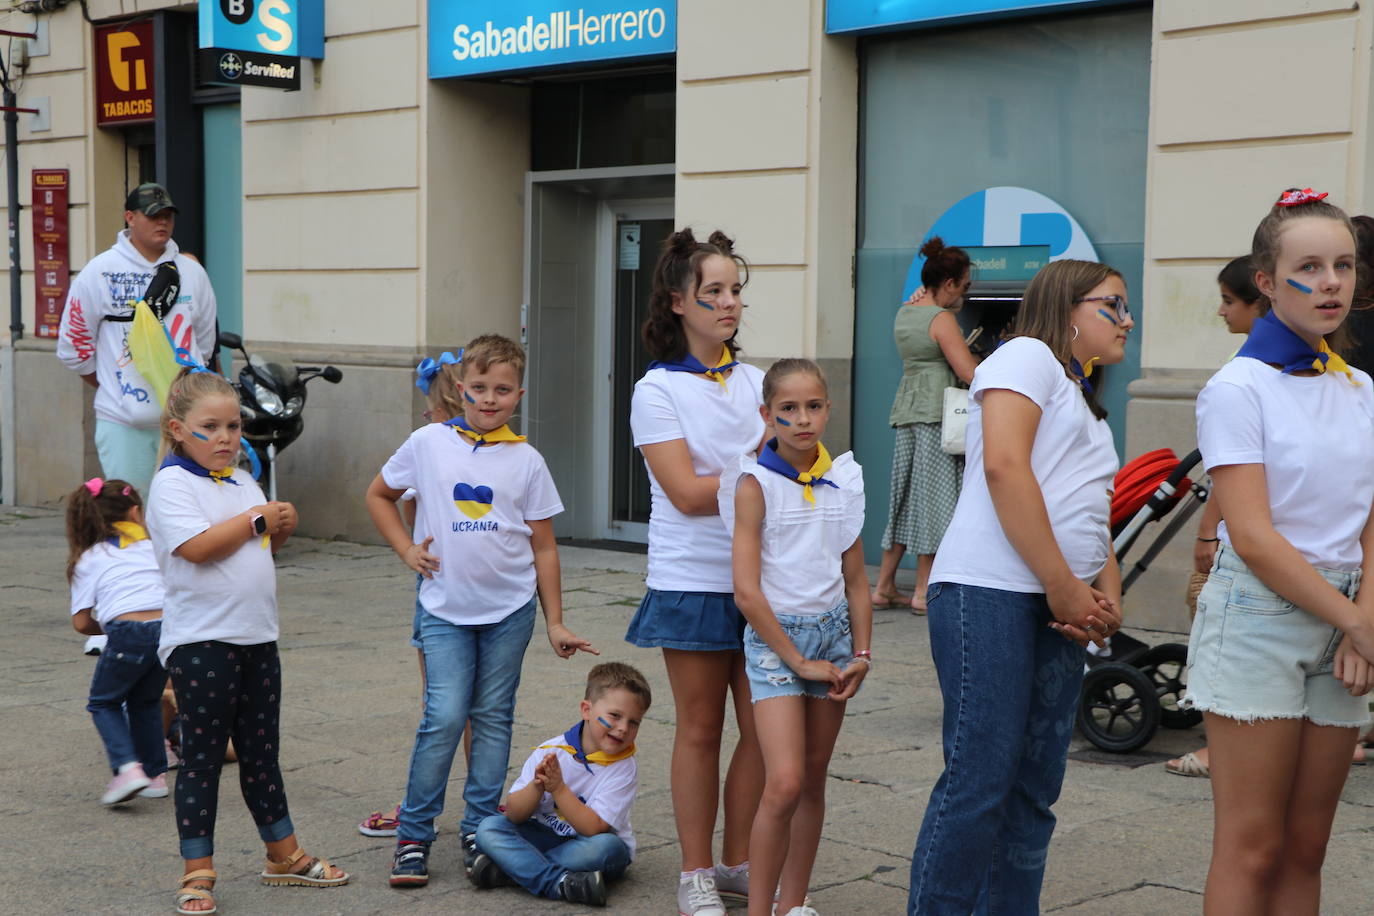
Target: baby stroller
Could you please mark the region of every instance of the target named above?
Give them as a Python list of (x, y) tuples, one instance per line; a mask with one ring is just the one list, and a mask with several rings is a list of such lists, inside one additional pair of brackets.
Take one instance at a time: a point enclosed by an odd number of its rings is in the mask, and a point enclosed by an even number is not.
[[(1091, 645), (1077, 713), (1078, 728), (1093, 745), (1109, 752), (1130, 753), (1148, 744), (1160, 725), (1169, 728), (1189, 728), (1201, 723), (1202, 713), (1179, 706), (1184, 693), (1187, 646), (1176, 642), (1152, 646), (1118, 631), (1104, 651)], [(1125, 465), (1116, 476), (1111, 514), (1114, 549), (1123, 570), (1123, 595), (1209, 497), (1208, 484), (1190, 480), (1187, 475), (1202, 459), (1196, 449), (1180, 461), (1171, 449), (1161, 449), (1144, 454)], [(1124, 559), (1146, 527), (1172, 513), (1173, 517), (1128, 571)]]

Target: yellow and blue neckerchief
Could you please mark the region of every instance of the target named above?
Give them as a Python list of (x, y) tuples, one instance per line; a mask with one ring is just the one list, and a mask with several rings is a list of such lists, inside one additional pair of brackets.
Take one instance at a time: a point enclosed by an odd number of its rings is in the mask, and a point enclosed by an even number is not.
[(832, 461), (822, 442), (817, 443), (817, 458), (808, 471), (800, 472), (777, 454), (777, 438), (770, 439), (756, 460), (759, 465), (784, 476), (802, 485), (805, 500), (815, 507), (815, 499), (812, 486), (824, 484), (839, 489), (838, 484), (821, 476), (832, 467)]
[(661, 368), (671, 372), (685, 372), (704, 375), (719, 384), (724, 390), (728, 390), (724, 373), (738, 364), (738, 360), (734, 360), (728, 347), (723, 346), (722, 356), (714, 367), (708, 367), (689, 352), (677, 361), (652, 361), (647, 369)]
[(1279, 365), (1284, 374), (1311, 369), (1321, 374), (1331, 371), (1343, 373), (1353, 385), (1360, 385), (1345, 360), (1329, 348), (1325, 340), (1320, 341), (1320, 350), (1315, 350), (1278, 318), (1272, 310), (1254, 322), (1249, 337), (1236, 355)]
[(128, 521), (117, 521), (110, 526), (118, 533), (107, 538), (106, 542), (119, 549), (123, 549), (136, 542), (148, 539), (148, 535), (145, 528), (140, 524)]
[(633, 756), (636, 752), (636, 745), (632, 743), (629, 747), (617, 753), (611, 754), (601, 751), (595, 751), (589, 754), (584, 753), (582, 741), (582, 732), (585, 722), (579, 721), (563, 734), (563, 744), (548, 744), (539, 746), (535, 750), (557, 749), (569, 752), (577, 762), (583, 764), (589, 772), (593, 772), (590, 764), (607, 765)]
[(234, 467), (230, 466), (217, 471), (208, 469), (193, 460), (179, 455), (174, 452), (169, 452), (159, 467), (159, 469), (170, 467), (180, 467), (197, 476), (211, 479), (218, 484), (231, 484), (235, 486), (240, 486), (239, 482), (232, 477)]
[(1098, 361), (1100, 357), (1091, 357), (1086, 365), (1081, 364), (1076, 358), (1070, 357), (1069, 368), (1074, 378), (1087, 393), (1091, 394), (1094, 389), (1092, 384), (1088, 381), (1094, 369), (1093, 363)]
[(479, 432), (473, 429), (464, 417), (460, 416), (444, 423), (459, 430), (475, 440), (473, 451), (477, 451), (482, 445), (503, 442), (523, 442), (527, 440), (527, 436), (517, 435), (505, 424), (494, 430), (484, 433)]

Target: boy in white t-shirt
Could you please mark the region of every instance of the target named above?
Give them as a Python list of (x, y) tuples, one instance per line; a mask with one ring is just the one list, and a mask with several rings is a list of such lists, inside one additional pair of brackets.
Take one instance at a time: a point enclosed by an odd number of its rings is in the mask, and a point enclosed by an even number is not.
[(629, 815), (637, 791), (636, 734), (652, 701), (647, 679), (636, 669), (623, 663), (604, 663), (591, 668), (580, 708), (581, 719), (566, 732), (543, 743), (528, 757), (507, 798), (505, 813), (487, 817), (478, 825), (477, 855), (468, 877), (479, 888), (518, 885), (538, 896), (597, 906), (606, 904), (606, 880), (621, 876), (634, 856), (635, 842)]
[[(421, 574), (419, 635), (426, 673), (424, 708), (411, 759), (405, 799), (401, 807), (390, 884), (395, 887), (424, 886), (428, 881), (427, 861), (436, 818), (442, 811), (451, 765), (466, 722), (472, 722), (471, 754), (463, 794), (466, 805), (461, 825), (465, 866), (473, 865), (476, 825), (496, 812), (509, 758), (514, 705), (523, 657), (533, 629), (537, 592), (554, 652), (567, 659), (578, 650), (597, 652), (563, 625), (559, 563), (551, 519), (564, 508), (542, 456), (506, 425), (521, 397), (526, 355), (519, 345), (499, 335), (484, 335), (467, 344), (459, 373), (464, 415), (416, 429), (384, 466), (367, 491), (367, 505), (375, 525), (408, 567)], [(412, 487), (418, 494), (416, 529), (430, 536), (416, 545), (396, 510), (395, 502)]]

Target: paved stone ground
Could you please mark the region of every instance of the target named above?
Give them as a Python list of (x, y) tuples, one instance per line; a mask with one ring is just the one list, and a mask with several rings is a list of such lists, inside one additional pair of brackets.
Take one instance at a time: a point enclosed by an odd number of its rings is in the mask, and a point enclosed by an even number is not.
[[(267, 889), (257, 883), (262, 847), (237, 795), (232, 765), (222, 786), (217, 855), (220, 912), (228, 914), (575, 913), (573, 906), (534, 899), (516, 890), (474, 891), (462, 876), (454, 811), (442, 815), (429, 888), (394, 892), (386, 884), (391, 842), (361, 837), (354, 826), (366, 812), (394, 805), (401, 797), (419, 704), (415, 654), (408, 644), (414, 580), (386, 549), (302, 538), (289, 543), (278, 558), (285, 693), (282, 756), (293, 817), (308, 850), (331, 857), (355, 876), (342, 890)], [(168, 914), (180, 868), (170, 800), (140, 800), (118, 809), (103, 809), (97, 799), (110, 773), (84, 704), (93, 662), (67, 623), (62, 520), (54, 510), (0, 508), (0, 601), (10, 648), (0, 655), (0, 810), (8, 827), (0, 836), (0, 913)], [(939, 701), (924, 621), (902, 612), (879, 611), (874, 642), (878, 665), (851, 709), (832, 764), (828, 816), (812, 889), (820, 913), (903, 913), (910, 854), (925, 799), (940, 770)], [(1201, 744), (1202, 733), (1161, 731), (1144, 753), (1123, 759), (1093, 754), (1074, 742), (1042, 903), (1045, 912), (1090, 916), (1199, 913), (1210, 840), (1210, 784), (1166, 775), (1159, 760)], [(568, 624), (611, 657), (639, 665), (652, 681), (658, 699), (640, 733), (642, 786), (633, 817), (641, 856), (612, 891), (611, 913), (671, 913), (678, 864), (667, 775), (674, 715), (660, 656), (623, 643), (624, 628), (642, 592), (643, 556), (565, 547), (563, 563)], [(1372, 771), (1363, 768), (1353, 771), (1338, 816), (1326, 870), (1326, 914), (1374, 913)], [(572, 721), (590, 656), (558, 661), (538, 631), (525, 660), (511, 764), (517, 768), (526, 750)], [(460, 798), (461, 767), (448, 796)]]

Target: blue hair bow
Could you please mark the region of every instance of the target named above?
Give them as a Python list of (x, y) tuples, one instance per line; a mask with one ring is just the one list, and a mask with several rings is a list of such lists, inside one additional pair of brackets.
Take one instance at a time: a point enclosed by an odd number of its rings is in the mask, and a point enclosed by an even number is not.
[(416, 370), (417, 378), (415, 384), (427, 397), (433, 380), (444, 365), (459, 364), (462, 360), (463, 351), (461, 348), (456, 357), (451, 351), (444, 351), (437, 360), (426, 357), (417, 365)]

